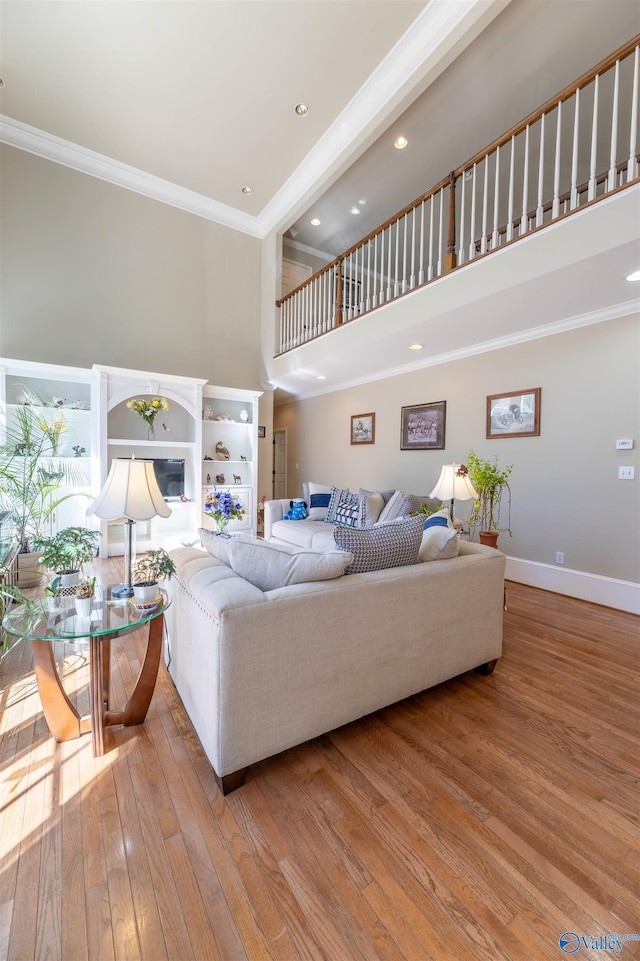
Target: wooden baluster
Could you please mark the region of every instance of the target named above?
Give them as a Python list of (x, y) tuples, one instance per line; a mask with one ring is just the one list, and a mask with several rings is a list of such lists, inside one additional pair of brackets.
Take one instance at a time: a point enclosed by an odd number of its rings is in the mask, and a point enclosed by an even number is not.
[(472, 170), (472, 188), (471, 209), (470, 228), (469, 251), (469, 260), (474, 260), (476, 250), (475, 243), (475, 226), (476, 204), (476, 176), (477, 166), (474, 162)]
[(536, 213), (536, 226), (540, 226), (543, 221), (543, 184), (544, 162), (545, 120), (544, 112), (541, 117), (540, 142), (538, 180), (538, 193)]
[(635, 47), (634, 62), (632, 105), (630, 126), (629, 149), (629, 158), (627, 164), (627, 182), (635, 178), (637, 169), (636, 150), (637, 125), (638, 121), (638, 97), (640, 54), (640, 47)]
[(340, 326), (343, 322), (342, 312), (343, 292), (343, 262), (341, 259), (336, 266), (336, 298), (335, 321), (335, 326)]
[(466, 190), (467, 170), (462, 175), (462, 183), (461, 204), (460, 219), (458, 233), (459, 240), (458, 249), (458, 264), (462, 264), (465, 260), (464, 253), (464, 237), (465, 225), (466, 203)]
[(443, 238), (444, 216), (444, 191), (441, 187), (439, 194), (440, 199), (439, 212), (438, 237), (437, 258), (437, 276), (442, 276), (444, 265), (444, 245)]
[(391, 280), (392, 274), (391, 270), (392, 254), (392, 226), (390, 223), (388, 230), (389, 230), (388, 239), (388, 257), (387, 280), (387, 286), (386, 301), (389, 302), (392, 296)]
[(482, 221), (482, 230), (480, 252), (482, 255), (487, 251), (487, 225), (488, 203), (488, 178), (489, 156), (485, 154), (484, 163), (484, 185)]
[(416, 209), (414, 206), (412, 213), (411, 242), (410, 273), (409, 285), (412, 290), (415, 286), (415, 253), (416, 239), (415, 235), (416, 225)]
[(616, 187), (616, 163), (619, 98), (619, 72), (620, 62), (619, 59), (615, 64), (611, 130), (610, 149), (610, 162), (607, 187), (609, 192)]
[(590, 157), (590, 172), (588, 190), (588, 201), (595, 198), (597, 186), (596, 180), (597, 146), (597, 132), (598, 114), (599, 92), (599, 76), (595, 76), (594, 91), (594, 101), (592, 121), (591, 156)]
[(561, 135), (561, 113), (562, 103), (560, 102), (557, 107), (556, 140), (555, 149), (554, 172), (553, 198), (552, 207), (552, 219), (555, 219), (559, 214), (559, 193), (560, 171), (560, 157)]
[(513, 237), (513, 210), (514, 188), (515, 149), (515, 136), (512, 136), (511, 141), (510, 171), (509, 178), (508, 209), (507, 220), (506, 239), (508, 243)]
[(495, 153), (496, 158), (494, 176), (494, 200), (493, 223), (493, 227), (491, 245), (492, 250), (496, 249), (499, 244), (498, 222), (499, 214), (499, 182), (500, 160), (500, 147), (498, 146)]
[(423, 200), (421, 204), (420, 242), (419, 265), (418, 282), (421, 286), (424, 282), (425, 275), (424, 266), (424, 213), (425, 201)]
[(580, 91), (578, 88), (575, 98), (574, 115), (571, 177), (570, 204), (570, 210), (575, 209), (578, 205), (577, 177), (578, 173), (578, 149), (579, 127), (580, 95)]
[[(449, 187), (448, 227), (447, 240), (447, 248), (444, 268), (446, 274), (456, 267), (457, 263), (456, 250), (456, 220), (455, 201), (456, 179), (454, 171), (450, 172)], [(442, 205), (441, 207), (441, 217), (442, 215)]]
[(528, 215), (528, 191), (529, 169), (529, 155), (530, 133), (530, 127), (528, 124), (525, 129), (525, 139), (523, 169), (523, 192), (522, 211), (520, 225), (520, 236), (529, 230)]
[(378, 296), (377, 273), (377, 266), (378, 234), (376, 233), (374, 240), (374, 258), (373, 281), (373, 288), (372, 307), (374, 308), (378, 306)]
[(432, 195), (429, 200), (430, 206), (430, 219), (429, 242), (429, 255), (428, 276), (428, 280), (433, 279), (434, 273), (434, 258), (433, 254), (434, 232), (434, 198)]
[(395, 274), (394, 293), (394, 297), (398, 295), (399, 291), (399, 240), (400, 226), (399, 221), (396, 221), (396, 233), (395, 256)]
[(367, 269), (366, 292), (365, 310), (369, 310), (371, 306), (370, 290), (371, 274), (371, 240), (367, 244)]

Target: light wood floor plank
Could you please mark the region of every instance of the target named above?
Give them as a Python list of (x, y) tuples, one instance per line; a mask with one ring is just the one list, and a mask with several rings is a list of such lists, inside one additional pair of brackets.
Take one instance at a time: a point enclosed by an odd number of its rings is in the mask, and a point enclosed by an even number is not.
[[(144, 726), (106, 730), (104, 757), (93, 758), (90, 736), (56, 746), (48, 733), (35, 688), (29, 644), (19, 644), (0, 664), (0, 961), (48, 958), (64, 961), (161, 961), (167, 959), (206, 961), (547, 961), (562, 956), (557, 939), (567, 929), (587, 938), (612, 933), (640, 933), (640, 737), (638, 617), (509, 583), (503, 656), (491, 678), (469, 673), (251, 768), (245, 786), (224, 799), (164, 665)], [(120, 706), (135, 682), (147, 639), (143, 629), (112, 645), (112, 704)], [(85, 712), (88, 708), (87, 650), (66, 647), (57, 651), (69, 696)], [(121, 579), (120, 558), (92, 565), (104, 580)], [(629, 941), (621, 957), (640, 958), (640, 942)], [(581, 949), (580, 956), (597, 960), (603, 953)]]

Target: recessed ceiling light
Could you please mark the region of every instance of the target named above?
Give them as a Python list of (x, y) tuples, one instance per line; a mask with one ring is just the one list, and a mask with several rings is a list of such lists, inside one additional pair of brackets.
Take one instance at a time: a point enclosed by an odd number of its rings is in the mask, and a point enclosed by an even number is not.
[(248, 195), (252, 194), (253, 190), (250, 186), (243, 186), (241, 189), (243, 194)]
[(636, 282), (640, 281), (640, 270), (638, 270), (633, 272), (626, 277), (626, 280), (632, 282)]
[(403, 136), (398, 136), (394, 142), (394, 147), (400, 150), (405, 148), (408, 144), (408, 139)]
[(326, 376), (324, 375), (317, 375), (316, 378), (318, 380), (325, 380), (326, 378)]
[(315, 218), (311, 219), (310, 224), (314, 226), (318, 226), (321, 225), (321, 220), (318, 218)]
[(296, 114), (301, 117), (308, 115), (309, 111), (308, 105), (302, 102), (298, 102), (300, 103), (296, 104), (294, 109)]
[(361, 211), (359, 207), (355, 205), (351, 207), (350, 212), (353, 215), (359, 215)]
[(424, 348), (424, 344), (415, 343), (414, 344), (410, 344), (408, 347), (409, 350), (419, 350)]
[(366, 204), (367, 202), (366, 198), (362, 198), (358, 200), (358, 204), (361, 206), (367, 205)]

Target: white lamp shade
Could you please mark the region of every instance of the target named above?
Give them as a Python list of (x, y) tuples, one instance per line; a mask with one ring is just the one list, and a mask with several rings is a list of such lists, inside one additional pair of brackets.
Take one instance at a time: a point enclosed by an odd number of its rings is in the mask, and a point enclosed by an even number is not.
[(170, 516), (171, 511), (161, 493), (156, 479), (153, 462), (133, 459), (116, 459), (112, 461), (110, 472), (98, 497), (87, 510), (87, 515), (95, 514), (102, 519), (109, 520), (124, 518), (135, 521), (148, 520), (157, 515), (165, 518)]
[(454, 499), (455, 501), (473, 499), (478, 501), (478, 495), (467, 474), (458, 475), (459, 465), (454, 464), (448, 465), (444, 465), (437, 483), (429, 496), (444, 501)]

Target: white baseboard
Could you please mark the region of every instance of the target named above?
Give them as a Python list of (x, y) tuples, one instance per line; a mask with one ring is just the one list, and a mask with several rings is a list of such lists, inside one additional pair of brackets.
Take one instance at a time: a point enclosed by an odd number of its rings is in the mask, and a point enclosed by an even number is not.
[(506, 567), (506, 578), (520, 583), (584, 600), (635, 614), (640, 614), (640, 584), (616, 579), (585, 572), (507, 556)]

